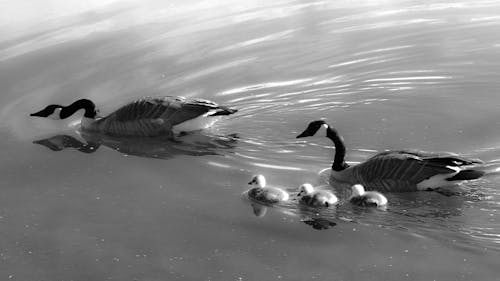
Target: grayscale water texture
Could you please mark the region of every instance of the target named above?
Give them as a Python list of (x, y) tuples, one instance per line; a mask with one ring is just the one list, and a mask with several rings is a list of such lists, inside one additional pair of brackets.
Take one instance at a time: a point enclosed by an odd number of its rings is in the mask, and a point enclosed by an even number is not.
[[(0, 280), (78, 281), (101, 280), (429, 280), (498, 280), (500, 243), (500, 1), (257, 1), (23, 1), (1, 1), (0, 7)], [(345, 137), (349, 163), (360, 162), (385, 149), (415, 149), (453, 152), (485, 161), (489, 173), (481, 179), (463, 184), (463, 195), (448, 197), (433, 192), (386, 194), (390, 203), (386, 210), (356, 208), (348, 204), (318, 213), (287, 206), (269, 207), (263, 216), (255, 216), (250, 202), (241, 196), (253, 174), (265, 174), (269, 183), (295, 189), (305, 181), (328, 189), (328, 171), (334, 152), (331, 142), (322, 136), (298, 140), (294, 138), (312, 121), (323, 117)], [(138, 97), (158, 95), (177, 95), (203, 98), (236, 107), (241, 111), (201, 134), (187, 135), (183, 141), (110, 139), (78, 134), (76, 119), (57, 121), (27, 116), (51, 103), (68, 104), (81, 97), (93, 100), (105, 114)]]

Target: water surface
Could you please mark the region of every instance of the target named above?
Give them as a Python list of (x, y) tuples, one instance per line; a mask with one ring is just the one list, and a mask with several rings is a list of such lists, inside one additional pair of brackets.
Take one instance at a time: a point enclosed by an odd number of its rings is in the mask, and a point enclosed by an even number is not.
[[(81, 7), (61, 4), (1, 4), (7, 20), (0, 43), (0, 134), (1, 138), (0, 219), (0, 280), (496, 280), (498, 275), (500, 190), (499, 80), (500, 62), (500, 5), (494, 1), (435, 2), (413, 1), (283, 1), (180, 1), (112, 2)], [(294, 138), (312, 120), (324, 118), (345, 137), (350, 164), (360, 162), (385, 149), (415, 149), (453, 152), (485, 161), (490, 173), (480, 180), (464, 184), (464, 195), (448, 197), (433, 193), (387, 194), (390, 203), (386, 210), (356, 208), (346, 204), (320, 212), (285, 206), (269, 208), (263, 217), (255, 216), (249, 201), (241, 197), (253, 173), (264, 173), (270, 183), (294, 189), (306, 181), (328, 188), (327, 173), (334, 151), (328, 139), (319, 137), (298, 140)], [(239, 113), (202, 134), (176, 144), (159, 141), (116, 140), (76, 134), (75, 118), (60, 122), (27, 117), (49, 103), (68, 104), (81, 97), (92, 99), (105, 114), (140, 96), (173, 95), (201, 97), (240, 108)]]

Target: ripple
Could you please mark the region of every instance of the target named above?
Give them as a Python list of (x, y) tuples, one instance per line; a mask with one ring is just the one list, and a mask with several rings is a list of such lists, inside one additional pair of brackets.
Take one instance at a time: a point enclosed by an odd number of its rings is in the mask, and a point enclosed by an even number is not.
[(279, 81), (263, 83), (246, 86), (238, 88), (236, 88), (224, 91), (216, 95), (223, 96), (236, 94), (257, 90), (266, 89), (279, 87), (300, 85), (312, 80), (311, 78), (306, 78), (304, 79), (300, 79), (284, 81)]
[(258, 58), (254, 57), (250, 57), (252, 58), (246, 58), (232, 61), (222, 64), (217, 65), (204, 69), (202, 69), (184, 76), (183, 77), (176, 80), (172, 80), (171, 83), (173, 85), (196, 79), (205, 76), (236, 67), (255, 61)]
[(390, 21), (380, 22), (369, 24), (362, 24), (354, 26), (336, 29), (331, 31), (332, 34), (347, 33), (349, 32), (364, 31), (379, 29), (388, 28), (398, 27), (410, 25), (414, 25), (418, 24), (420, 25), (425, 23), (430, 25), (443, 24), (447, 22), (443, 19), (423, 18), (418, 19), (402, 20), (396, 20)]
[(217, 162), (212, 161), (208, 161), (207, 164), (213, 166), (221, 168), (225, 168), (227, 169), (232, 168), (232, 166), (228, 164)]
[(258, 167), (274, 169), (281, 170), (300, 171), (304, 171), (305, 169), (297, 167), (291, 166), (276, 165), (272, 164), (258, 163), (248, 163), (250, 164)]
[(342, 67), (350, 65), (364, 63), (369, 61), (376, 60), (382, 58), (382, 56), (377, 56), (375, 57), (371, 57), (367, 58), (357, 59), (340, 63), (329, 65), (328, 68), (333, 68)]
[(222, 48), (214, 51), (214, 53), (223, 52), (234, 50), (259, 44), (266, 42), (269, 42), (277, 40), (282, 40), (288, 38), (290, 38), (292, 34), (297, 32), (300, 29), (291, 29), (283, 31), (274, 33), (256, 38), (248, 40), (228, 46)]
[(451, 79), (454, 77), (450, 76), (414, 76), (412, 77), (402, 77), (386, 78), (382, 78), (370, 79), (363, 81), (366, 82), (381, 82), (400, 81), (411, 81), (430, 80), (438, 80)]
[(362, 56), (375, 53), (386, 52), (392, 52), (398, 50), (406, 49), (411, 48), (416, 46), (414, 45), (399, 45), (401, 46), (388, 47), (380, 48), (372, 50), (365, 51), (353, 53), (352, 56)]

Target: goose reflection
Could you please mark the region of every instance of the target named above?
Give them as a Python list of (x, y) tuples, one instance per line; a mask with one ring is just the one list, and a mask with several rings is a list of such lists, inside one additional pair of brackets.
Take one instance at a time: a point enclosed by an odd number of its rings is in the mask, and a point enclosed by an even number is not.
[(250, 198), (246, 198), (245, 202), (248, 202), (255, 216), (261, 218), (265, 216), (269, 209), (273, 209), (291, 217), (298, 217), (300, 221), (316, 230), (327, 230), (337, 225), (336, 221), (336, 213), (335, 208), (323, 209), (314, 208), (302, 205), (297, 203), (297, 200), (292, 200), (282, 205), (276, 204), (271, 205), (253, 200)]
[(93, 153), (103, 146), (110, 148), (126, 155), (131, 155), (141, 157), (164, 159), (169, 159), (179, 155), (197, 156), (214, 155), (221, 155), (223, 150), (231, 149), (235, 147), (238, 141), (238, 135), (234, 134), (223, 136), (207, 135), (194, 133), (183, 136), (182, 141), (162, 137), (152, 138), (135, 138), (113, 137), (95, 134), (88, 134), (80, 133), (79, 137), (63, 134), (33, 141), (33, 143), (41, 145), (46, 147), (53, 151), (60, 151), (68, 148), (72, 148), (84, 153)]
[(302, 222), (316, 230), (326, 230), (331, 228), (337, 225), (337, 223), (325, 218), (305, 218), (307, 219), (302, 219)]

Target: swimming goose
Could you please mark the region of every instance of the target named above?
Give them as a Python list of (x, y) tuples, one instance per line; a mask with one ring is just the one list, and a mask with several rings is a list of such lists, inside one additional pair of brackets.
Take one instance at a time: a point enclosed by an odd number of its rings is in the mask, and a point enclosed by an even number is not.
[(76, 101), (68, 106), (64, 106), (52, 104), (38, 112), (30, 114), (30, 116), (43, 117), (54, 119), (64, 119), (72, 115), (79, 110), (84, 110), (81, 125), (82, 129), (86, 131), (118, 136), (153, 136), (179, 134), (202, 129), (209, 127), (218, 120), (219, 116), (234, 114), (238, 110), (223, 106), (210, 101), (201, 99), (189, 99), (182, 97), (165, 96), (167, 97), (145, 97), (130, 103), (122, 107), (105, 117), (98, 117), (98, 111), (94, 103), (87, 99), (81, 99)]
[(385, 196), (378, 192), (374, 191), (365, 191), (363, 186), (359, 184), (356, 184), (351, 187), (352, 191), (351, 197), (350, 197), (349, 201), (353, 204), (360, 206), (369, 207), (378, 207), (387, 205), (387, 200)]
[(283, 189), (276, 187), (270, 187), (266, 186), (266, 178), (262, 175), (257, 175), (252, 178), (252, 180), (247, 184), (256, 186), (248, 190), (248, 196), (253, 199), (265, 203), (270, 204), (274, 204), (282, 201), (286, 201), (290, 198), (288, 192)]
[(300, 186), (298, 195), (299, 203), (312, 207), (328, 207), (333, 205), (337, 203), (338, 201), (337, 197), (331, 192), (326, 190), (315, 190), (313, 186), (309, 183), (305, 183)]
[(480, 178), (486, 173), (477, 169), (482, 162), (478, 160), (471, 160), (456, 156), (414, 151), (386, 151), (376, 155), (364, 162), (354, 166), (349, 166), (344, 160), (346, 149), (342, 138), (335, 129), (331, 127), (322, 120), (318, 120), (310, 123), (305, 131), (298, 135), (297, 138), (312, 136), (322, 127), (326, 129), (326, 136), (333, 141), (335, 148), (335, 154), (332, 166), (332, 178), (337, 181), (352, 184), (361, 184), (371, 190), (376, 190), (388, 192), (404, 192), (426, 190), (440, 191), (442, 187), (454, 187), (458, 182)]

